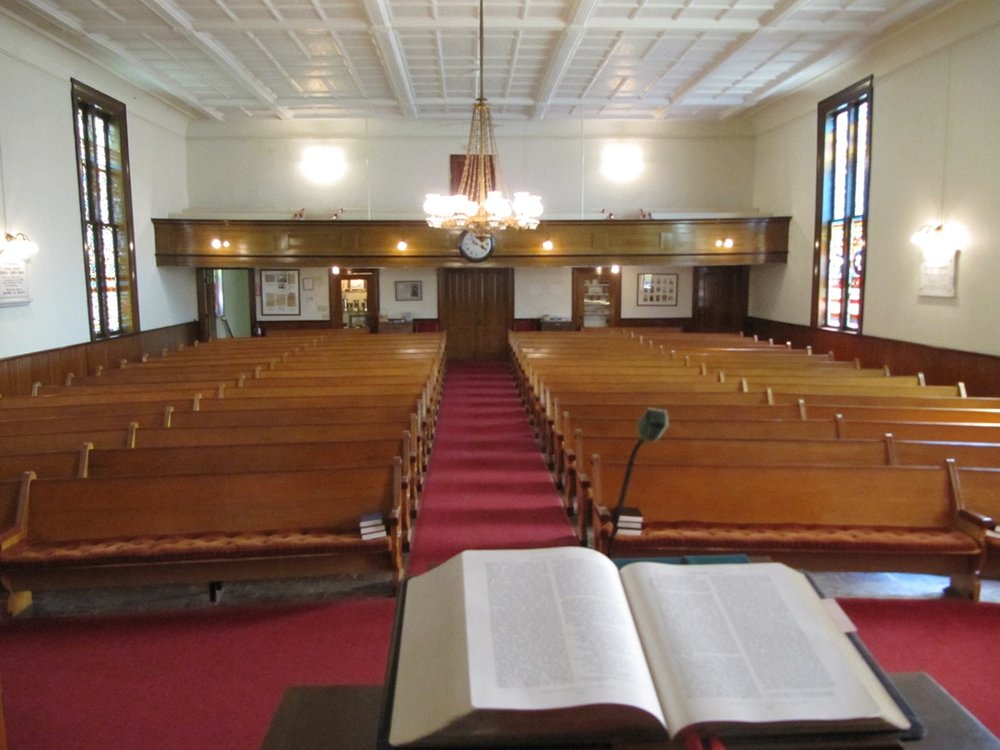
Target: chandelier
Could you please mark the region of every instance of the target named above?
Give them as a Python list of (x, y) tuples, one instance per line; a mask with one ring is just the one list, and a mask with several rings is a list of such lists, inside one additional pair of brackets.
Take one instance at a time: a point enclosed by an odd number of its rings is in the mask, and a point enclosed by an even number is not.
[(494, 231), (508, 229), (536, 229), (543, 210), (541, 197), (524, 192), (515, 192), (512, 198), (507, 198), (504, 193), (489, 105), (483, 94), (483, 43), (484, 35), (483, 0), (479, 2), (479, 56), (478, 95), (474, 104), (469, 138), (458, 193), (453, 195), (428, 194), (423, 205), (428, 225), (435, 228), (464, 229), (479, 237), (486, 237)]

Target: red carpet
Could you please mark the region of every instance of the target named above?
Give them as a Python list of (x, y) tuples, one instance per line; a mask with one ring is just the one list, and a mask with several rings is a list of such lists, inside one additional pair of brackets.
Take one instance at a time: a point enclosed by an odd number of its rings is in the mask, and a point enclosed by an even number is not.
[(416, 575), (466, 549), (517, 548), (573, 545), (577, 543), (518, 398), (510, 368), (505, 362), (449, 362), (432, 455), (412, 543), (407, 575)]
[(180, 614), (15, 621), (0, 627), (0, 670), (11, 750), (248, 750), (259, 747), (286, 686), (315, 684), (380, 684), (384, 677), (395, 599), (383, 597), (310, 606), (263, 609), (230, 608)]
[(841, 606), (856, 625), (860, 636), (885, 670), (891, 672), (923, 671), (929, 674), (995, 734), (1000, 736), (1000, 632), (1000, 604), (953, 600), (861, 599), (839, 599)]

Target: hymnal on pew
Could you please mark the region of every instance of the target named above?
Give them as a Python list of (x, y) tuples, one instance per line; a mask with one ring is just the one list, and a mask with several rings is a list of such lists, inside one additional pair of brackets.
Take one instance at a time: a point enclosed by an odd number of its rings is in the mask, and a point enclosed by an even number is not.
[(643, 517), (640, 509), (632, 507), (624, 507), (617, 511), (617, 529), (616, 533), (619, 535), (641, 535), (643, 524)]
[(686, 566), (637, 561), (618, 570), (610, 560), (593, 550), (566, 547), (535, 550), (468, 551), (405, 583), (388, 677), (385, 720), (389, 746), (569, 745), (634, 742), (663, 742), (688, 732), (717, 735), (733, 746), (769, 745), (768, 736), (781, 744), (794, 736), (806, 742), (836, 736), (847, 746), (886, 739), (891, 744), (911, 723), (878, 678), (877, 672), (829, 615), (822, 600), (804, 574), (778, 563)]
[(362, 539), (367, 540), (387, 537), (387, 534), (384, 519), (380, 513), (374, 512), (363, 515), (360, 521), (360, 532)]

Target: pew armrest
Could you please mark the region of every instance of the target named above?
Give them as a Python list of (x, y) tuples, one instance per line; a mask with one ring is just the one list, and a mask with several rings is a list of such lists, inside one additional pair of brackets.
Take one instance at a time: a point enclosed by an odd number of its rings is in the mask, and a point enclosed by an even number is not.
[(954, 525), (956, 529), (965, 533), (977, 540), (982, 545), (986, 545), (986, 537), (990, 531), (995, 530), (996, 526), (994, 519), (986, 515), (968, 508), (961, 508), (956, 511)]
[(593, 542), (594, 548), (605, 554), (609, 554), (614, 528), (613, 518), (611, 512), (602, 504), (596, 502), (592, 504), (592, 529), (594, 537)]
[(28, 533), (30, 487), (31, 483), (36, 477), (34, 471), (26, 471), (22, 475), (12, 526), (0, 530), (0, 551), (6, 550), (27, 539)]

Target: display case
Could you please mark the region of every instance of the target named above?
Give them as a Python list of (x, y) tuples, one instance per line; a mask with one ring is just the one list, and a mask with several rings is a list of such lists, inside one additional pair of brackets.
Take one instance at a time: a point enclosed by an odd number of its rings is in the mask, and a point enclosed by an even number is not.
[(341, 288), (343, 324), (345, 328), (361, 328), (368, 327), (368, 281), (364, 279), (342, 279)]
[(594, 278), (584, 281), (582, 328), (606, 327), (611, 324), (611, 303), (612, 297), (609, 282), (599, 278)]

